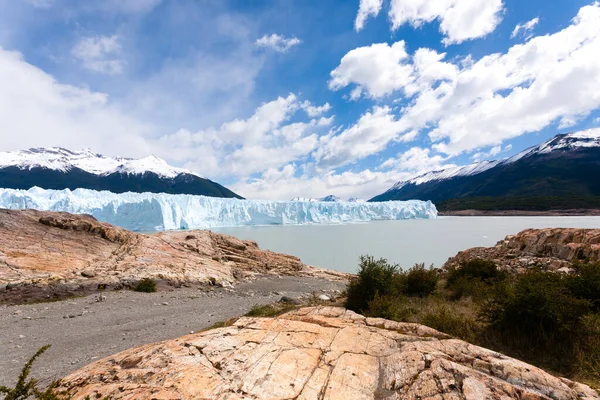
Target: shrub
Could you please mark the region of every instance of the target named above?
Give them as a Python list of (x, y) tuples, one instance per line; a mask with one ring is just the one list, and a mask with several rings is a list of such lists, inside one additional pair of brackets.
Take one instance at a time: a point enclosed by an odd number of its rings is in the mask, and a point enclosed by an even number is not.
[(588, 300), (592, 303), (592, 307), (595, 312), (600, 312), (600, 263), (587, 263), (583, 264), (574, 264), (575, 273), (570, 275), (566, 278), (566, 283), (573, 296), (582, 299)]
[(144, 278), (137, 283), (133, 290), (139, 292), (143, 292), (147, 293), (156, 292), (157, 290), (155, 281), (149, 278)]
[(429, 295), (434, 292), (439, 278), (438, 275), (437, 270), (432, 267), (428, 269), (425, 268), (424, 264), (416, 264), (404, 276), (405, 285), (403, 289), (404, 294), (411, 296), (417, 296), (424, 297)]
[(421, 320), (421, 323), (439, 331), (450, 335), (473, 343), (476, 339), (477, 331), (477, 323), (474, 318), (455, 312), (457, 311), (445, 305), (441, 305), (424, 315)]
[(446, 280), (446, 288), (450, 290), (452, 299), (457, 300), (465, 296), (470, 296), (478, 299), (486, 297), (489, 293), (489, 287), (507, 279), (508, 275), (506, 272), (498, 270), (494, 262), (488, 260), (478, 259), (475, 259), (462, 263), (459, 268), (449, 268)]
[(293, 310), (297, 308), (294, 304), (271, 304), (263, 305), (255, 304), (247, 314), (245, 315), (251, 317), (274, 317), (285, 313)]
[(410, 313), (410, 309), (404, 305), (406, 299), (401, 296), (384, 296), (377, 294), (368, 304), (368, 310), (366, 313), (367, 316), (375, 318), (383, 318), (391, 320), (401, 321), (406, 320)]
[(542, 357), (546, 357), (543, 362), (554, 363), (553, 367), (563, 370), (573, 365), (576, 358), (576, 349), (585, 336), (583, 327), (584, 317), (592, 311), (592, 305), (589, 300), (577, 298), (568, 290), (567, 277), (558, 274), (536, 270), (518, 276), (512, 284), (498, 288), (490, 300), (486, 302), (481, 312), (481, 316), (490, 323), (491, 335), (500, 346), (536, 360)]
[(359, 312), (365, 312), (368, 308), (368, 303), (375, 298), (378, 293), (381, 296), (393, 296), (398, 294), (403, 282), (399, 279), (398, 272), (399, 269), (397, 265), (391, 265), (383, 258), (377, 260), (370, 256), (360, 256), (359, 270), (357, 276), (350, 281), (347, 287), (347, 298), (345, 307), (351, 310)]

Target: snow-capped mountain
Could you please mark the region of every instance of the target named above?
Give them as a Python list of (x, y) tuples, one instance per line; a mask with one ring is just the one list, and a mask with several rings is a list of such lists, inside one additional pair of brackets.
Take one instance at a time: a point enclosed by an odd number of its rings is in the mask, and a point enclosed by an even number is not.
[(364, 202), (364, 200), (361, 200), (354, 197), (352, 197), (344, 201), (344, 200), (337, 196), (333, 195), (327, 195), (327, 196), (320, 198), (295, 197), (290, 201), (309, 202)]
[(195, 175), (200, 178), (207, 179), (200, 175), (185, 169), (170, 166), (163, 160), (153, 155), (139, 159), (116, 157), (108, 157), (92, 152), (89, 148), (81, 151), (72, 151), (58, 147), (51, 148), (35, 148), (13, 152), (0, 152), (0, 168), (13, 166), (22, 169), (44, 168), (64, 172), (77, 168), (95, 175), (108, 175), (112, 173), (141, 174), (148, 172), (167, 178), (173, 178), (181, 174)]
[(0, 188), (27, 189), (35, 186), (47, 189), (69, 189), (84, 188), (98, 190), (107, 190), (117, 193), (128, 192), (146, 192), (180, 194), (194, 194), (218, 197), (241, 197), (222, 186), (198, 174), (188, 170), (171, 166), (165, 161), (153, 155), (138, 159), (115, 157), (105, 157), (90, 150), (74, 151), (57, 147), (50, 148), (36, 148), (13, 152), (0, 152)]
[(539, 145), (527, 149), (509, 158), (501, 160), (483, 161), (463, 166), (450, 166), (444, 169), (435, 171), (431, 171), (405, 181), (396, 182), (387, 192), (398, 190), (405, 186), (410, 184), (419, 185), (428, 182), (446, 180), (456, 177), (476, 175), (498, 166), (510, 164), (524, 158), (542, 154), (546, 154), (556, 151), (567, 151), (582, 148), (587, 148), (600, 147), (600, 128), (596, 128), (589, 130), (559, 135)]
[(484, 161), (464, 166), (453, 166), (437, 171), (432, 171), (405, 181), (398, 182), (384, 193), (369, 200), (376, 201), (412, 199), (431, 200), (437, 203), (452, 199), (478, 197), (537, 196), (566, 196), (570, 193), (582, 196), (600, 196), (600, 183), (595, 172), (600, 168), (600, 128), (558, 135), (540, 145), (529, 148), (509, 158), (495, 161)]

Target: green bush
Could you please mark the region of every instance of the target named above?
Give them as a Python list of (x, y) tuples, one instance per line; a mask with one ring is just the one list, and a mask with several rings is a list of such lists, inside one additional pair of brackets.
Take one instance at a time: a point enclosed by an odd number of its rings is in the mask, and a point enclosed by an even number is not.
[(476, 339), (477, 331), (477, 323), (474, 318), (460, 314), (446, 305), (442, 305), (435, 308), (434, 310), (427, 313), (421, 318), (421, 323), (439, 331), (450, 335), (473, 343)]
[(368, 309), (365, 314), (370, 317), (377, 318), (383, 318), (391, 320), (402, 321), (406, 320), (410, 313), (410, 308), (406, 307), (405, 304), (406, 299), (401, 296), (382, 296), (378, 294), (368, 303)]
[(133, 290), (138, 292), (142, 292), (149, 293), (156, 292), (157, 290), (155, 281), (149, 278), (144, 278), (137, 283)]
[(432, 267), (428, 269), (422, 264), (417, 264), (404, 274), (404, 280), (405, 284), (403, 288), (403, 293), (409, 296), (417, 296), (424, 297), (429, 295), (435, 291), (438, 280), (439, 279), (437, 270)]
[(459, 268), (449, 268), (446, 279), (446, 288), (450, 290), (452, 299), (457, 300), (463, 297), (469, 296), (478, 299), (485, 298), (490, 293), (489, 288), (494, 285), (507, 279), (508, 275), (506, 272), (498, 270), (494, 262), (488, 260), (478, 259), (474, 259), (469, 261), (462, 263)]
[(481, 315), (489, 324), (492, 335), (501, 347), (506, 348), (531, 359), (543, 358), (542, 362), (555, 364), (551, 367), (561, 370), (573, 366), (577, 358), (577, 347), (585, 340), (584, 317), (592, 312), (592, 304), (590, 300), (575, 297), (568, 288), (568, 278), (560, 274), (535, 270), (519, 275), (512, 284), (503, 286), (501, 290), (496, 290), (492, 297), (482, 308)]
[(359, 312), (367, 311), (369, 302), (374, 299), (376, 295), (385, 296), (393, 296), (398, 295), (403, 283), (398, 274), (399, 269), (397, 265), (391, 265), (383, 258), (377, 260), (370, 256), (360, 256), (359, 270), (357, 276), (350, 281), (347, 287), (347, 297), (345, 307), (351, 310)]
[(574, 296), (578, 298), (588, 300), (592, 303), (592, 307), (595, 312), (600, 312), (600, 263), (586, 263), (582, 264), (574, 264), (575, 273), (567, 276), (566, 283), (569, 289)]

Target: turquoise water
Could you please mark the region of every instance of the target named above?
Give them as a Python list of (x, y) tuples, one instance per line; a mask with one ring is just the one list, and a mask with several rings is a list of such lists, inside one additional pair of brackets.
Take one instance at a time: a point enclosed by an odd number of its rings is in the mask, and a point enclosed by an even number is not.
[(362, 254), (369, 254), (378, 257), (383, 257), (406, 268), (420, 262), (440, 266), (450, 257), (467, 248), (482, 246), (492, 246), (506, 236), (528, 228), (566, 227), (581, 228), (600, 228), (600, 217), (440, 217), (432, 220), (379, 221), (366, 223), (337, 225), (263, 226), (211, 229), (214, 231), (257, 241), (261, 248), (298, 256), (307, 264), (348, 272), (355, 272), (358, 258)]

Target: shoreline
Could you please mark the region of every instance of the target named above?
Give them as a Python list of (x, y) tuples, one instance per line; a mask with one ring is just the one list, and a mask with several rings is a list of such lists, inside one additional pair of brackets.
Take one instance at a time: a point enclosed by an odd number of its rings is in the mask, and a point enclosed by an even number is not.
[(513, 216), (517, 217), (526, 216), (600, 216), (600, 209), (574, 209), (558, 210), (538, 211), (516, 210), (475, 210), (471, 209), (469, 210), (463, 210), (441, 211), (438, 212), (438, 216)]

